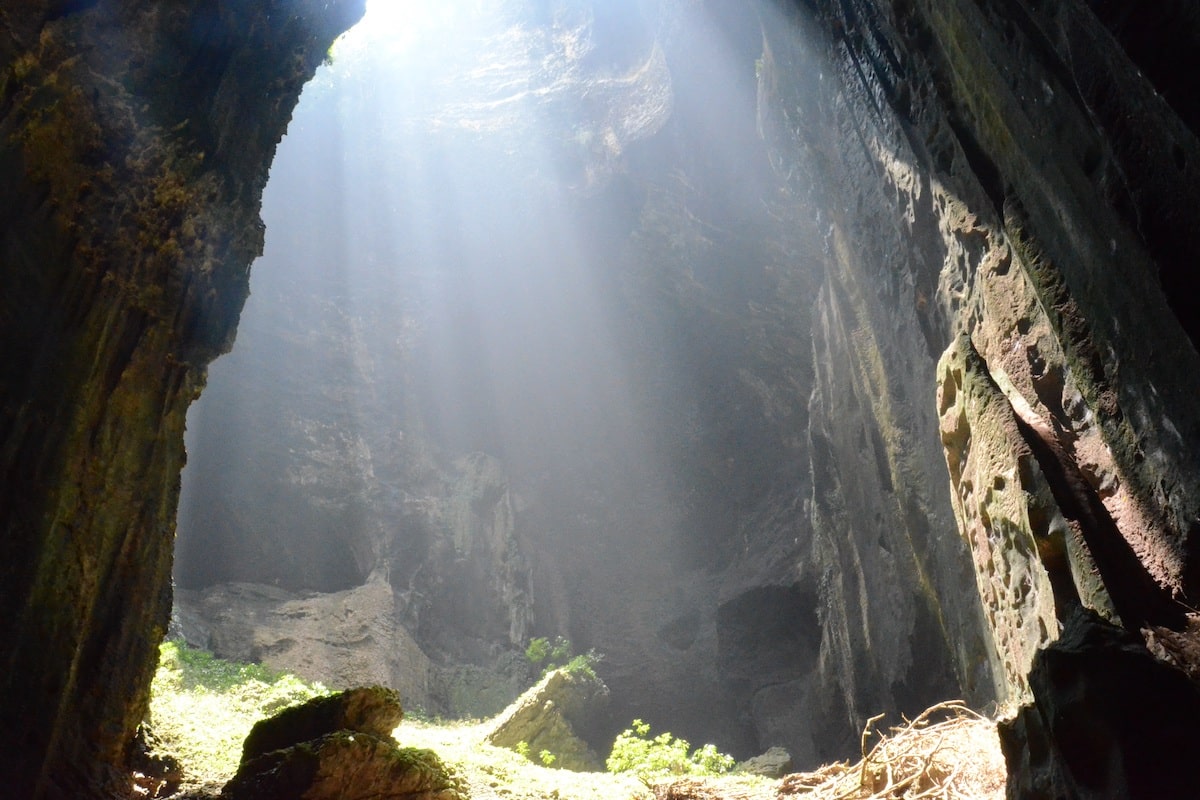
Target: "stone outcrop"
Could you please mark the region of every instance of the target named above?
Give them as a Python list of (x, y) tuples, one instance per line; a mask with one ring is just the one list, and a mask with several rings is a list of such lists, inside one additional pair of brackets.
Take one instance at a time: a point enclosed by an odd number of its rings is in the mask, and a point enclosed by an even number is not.
[(221, 800), (462, 800), (463, 796), (435, 753), (427, 749), (397, 747), (394, 743), (370, 735), (340, 731), (281, 750), (274, 751), (244, 765), (222, 790)]
[(772, 747), (765, 752), (736, 765), (735, 772), (762, 776), (774, 779), (778, 779), (793, 771), (793, 762), (791, 756), (783, 747)]
[[(1197, 358), (1192, 323), (1164, 287), (1181, 280), (1182, 255), (1194, 247), (1159, 215), (1196, 217), (1195, 187), (1178, 184), (1195, 163), (1196, 136), (1149, 79), (1148, 51), (1121, 51), (1110, 36), (1173, 25), (1170, 10), (1133, 24), (1106, 5), (917, 2), (815, 5), (792, 16), (811, 36), (806, 45), (768, 34), (768, 87), (787, 100), (780, 114), (793, 139), (775, 146), (829, 211), (830, 291), (821, 301), (824, 316), (845, 320), (831, 327), (868, 353), (884, 354), (874, 372), (886, 398), (945, 349), (938, 377), (940, 425), (957, 525), (971, 547), (992, 640), (997, 696), (1054, 703), (1026, 678), (1065, 620), (1085, 606), (1135, 632), (1148, 625), (1180, 631), (1193, 586), (1198, 434), (1194, 403)], [(928, 431), (927, 410), (908, 401), (872, 414), (887, 443), (891, 419), (911, 420)], [(787, 93), (792, 76), (807, 69), (838, 87)], [(1119, 714), (1120, 698), (1108, 710), (1092, 707), (1088, 714)], [(894, 189), (891, 199), (874, 194), (880, 183)], [(1014, 780), (1014, 794), (1033, 790)], [(864, 173), (880, 179), (864, 187)]]
[(1122, 630), (1079, 605), (1065, 617), (1059, 638), (1037, 654), (1028, 676), (1033, 700), (1012, 719), (1001, 723), (999, 733), (1010, 771), (1009, 796), (1024, 798), (1137, 798), (1187, 797), (1195, 791), (1195, 765), (1200, 757), (1200, 739), (1196, 736), (1194, 720), (1200, 711), (1200, 687), (1179, 670), (1156, 659), (1147, 650), (1141, 637)]
[(531, 758), (538, 758), (544, 751), (554, 755), (553, 767), (578, 771), (603, 771), (603, 762), (576, 732), (588, 729), (592, 720), (602, 712), (609, 699), (609, 690), (595, 675), (580, 671), (557, 669), (549, 672), (534, 686), (529, 689), (495, 720), (486, 738), (490, 744), (511, 749), (526, 748)]
[(354, 590), (304, 596), (274, 587), (255, 584), (221, 584), (199, 593), (177, 590), (175, 609), (189, 624), (181, 624), (178, 633), (193, 646), (211, 650), (217, 657), (236, 661), (262, 663), (276, 670), (289, 672), (339, 690), (367, 682), (393, 687), (415, 705), (428, 709), (433, 690), (433, 665), (403, 628), (397, 625), (391, 587), (380, 577)]
[(376, 686), (353, 689), (288, 708), (255, 724), (245, 741), (239, 770), (220, 792), (224, 800), (312, 800), (369, 798), (383, 800), (460, 800), (462, 793), (435, 753), (428, 750), (398, 747), (391, 734), (403, 719), (399, 696), (394, 690)]
[(176, 589), (172, 634), (227, 660), (259, 663), (341, 690), (367, 681), (397, 689), (413, 709), (453, 718), (489, 716), (500, 712), (529, 684), (529, 664), (523, 656), (512, 654), (483, 665), (435, 663), (401, 623), (393, 588), (378, 571), (357, 588), (327, 593), (295, 593), (270, 585), (237, 583), (219, 584), (200, 591)]
[(379, 739), (393, 740), (393, 733), (404, 717), (399, 693), (386, 687), (372, 686), (350, 689), (331, 695), (314, 698), (299, 705), (287, 708), (253, 726), (244, 743), (241, 761), (246, 763), (272, 751), (282, 749), (338, 731), (369, 734)]
[(186, 408), (203, 385), (206, 364), (229, 347), (247, 289), (248, 266), (262, 246), (258, 203), (271, 157), (303, 85), (312, 76), (333, 38), (362, 15), (361, 1), (192, 6), (137, 1), (31, 2), (7, 5), (0, 14), (0, 176), (6, 188), (0, 207), (0, 341), (0, 564), (0, 707), (12, 724), (0, 736), (0, 779), (11, 797), (87, 797), (126, 790), (128, 749), (146, 708), (148, 687), (170, 610), (170, 571)]

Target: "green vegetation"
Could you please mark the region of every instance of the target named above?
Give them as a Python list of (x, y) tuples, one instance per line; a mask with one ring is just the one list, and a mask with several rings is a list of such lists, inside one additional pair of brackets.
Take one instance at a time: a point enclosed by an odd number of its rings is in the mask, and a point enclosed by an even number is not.
[(552, 767), (558, 757), (554, 753), (547, 749), (542, 749), (539, 754), (539, 758), (543, 765), (547, 767)]
[(244, 739), (255, 722), (284, 708), (329, 692), (319, 683), (307, 683), (290, 674), (275, 672), (261, 665), (231, 662), (216, 658), (209, 652), (171, 641), (161, 644), (159, 666), (152, 684), (149, 718), (151, 727), (164, 749), (179, 760), (191, 780), (225, 781), (236, 771)]
[(595, 669), (602, 659), (602, 655), (593, 650), (575, 655), (571, 641), (559, 635), (552, 642), (546, 637), (536, 637), (529, 642), (525, 652), (526, 657), (532, 665), (542, 667), (541, 675), (545, 675), (555, 669), (563, 669), (569, 673), (593, 678), (597, 678)]
[(717, 776), (731, 771), (736, 763), (732, 756), (721, 753), (710, 743), (691, 752), (689, 742), (666, 732), (650, 738), (650, 725), (640, 720), (634, 720), (630, 727), (616, 737), (611, 753), (606, 762), (607, 769), (614, 773), (632, 773), (646, 783), (654, 778), (672, 775)]

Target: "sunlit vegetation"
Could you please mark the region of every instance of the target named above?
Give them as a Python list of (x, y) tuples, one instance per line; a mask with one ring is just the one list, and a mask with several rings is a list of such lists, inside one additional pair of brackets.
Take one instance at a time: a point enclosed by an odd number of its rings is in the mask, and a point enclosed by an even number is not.
[(329, 692), (322, 684), (305, 682), (293, 675), (273, 671), (260, 665), (230, 662), (214, 657), (212, 653), (168, 640), (161, 645), (159, 665), (151, 687), (150, 724), (163, 749), (183, 764), (186, 785), (208, 785), (225, 782), (236, 772), (243, 741), (255, 722), (284, 708)]
[(634, 720), (630, 727), (617, 736), (606, 764), (609, 771), (615, 773), (629, 772), (646, 782), (654, 778), (675, 775), (689, 775), (712, 776), (727, 773), (735, 767), (735, 758), (719, 752), (714, 745), (708, 744), (692, 751), (688, 741), (666, 732), (650, 737), (651, 726), (641, 720)]
[(562, 669), (569, 673), (596, 678), (596, 668), (604, 656), (591, 649), (584, 653), (576, 654), (571, 641), (559, 635), (552, 641), (546, 637), (534, 637), (526, 647), (525, 655), (531, 664), (541, 668), (542, 677), (555, 669)]
[[(778, 800), (795, 794), (817, 800), (996, 800), (1004, 796), (1005, 769), (993, 723), (954, 703), (936, 707), (887, 734), (876, 731), (874, 719), (863, 733), (863, 760), (855, 764), (840, 761), (815, 771), (775, 780), (734, 773), (734, 760), (710, 744), (693, 750), (687, 741), (665, 732), (651, 736), (651, 725), (637, 719), (615, 739), (607, 761), (608, 773), (581, 773), (555, 768), (555, 756), (547, 751), (534, 754), (526, 742), (515, 751), (487, 744), (486, 738), (494, 723), (488, 721), (430, 722), (406, 718), (394, 734), (401, 746), (433, 749), (464, 783), (472, 800)], [(256, 720), (326, 692), (325, 687), (254, 664), (231, 663), (184, 645), (168, 641), (161, 647), (161, 660), (152, 688), (150, 721), (163, 751), (175, 756), (184, 766), (184, 790), (199, 789), (192, 797), (213, 796), (236, 770), (244, 738)], [(575, 657), (568, 647), (561, 654), (569, 661)]]

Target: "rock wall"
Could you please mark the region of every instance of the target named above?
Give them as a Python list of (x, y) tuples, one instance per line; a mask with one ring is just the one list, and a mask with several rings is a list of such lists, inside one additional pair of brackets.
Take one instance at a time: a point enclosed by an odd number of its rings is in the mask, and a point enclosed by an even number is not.
[(362, 13), (361, 3), (294, 3), (196, 9), (186, 4), (134, 2), (25, 2), (0, 11), (0, 169), (6, 189), (0, 208), (0, 337), (4, 342), (0, 369), (0, 704), (9, 723), (0, 737), (0, 779), (13, 797), (82, 797), (124, 793), (126, 749), (145, 711), (148, 687), (171, 606), (170, 571), (186, 408), (203, 384), (206, 364), (229, 346), (245, 294), (249, 263), (262, 247), (257, 205), (270, 159), (301, 89), (334, 37)]
[[(798, 3), (793, 18), (813, 27), (805, 48), (768, 33), (768, 60), (779, 74), (767, 84), (794, 139), (797, 171), (829, 209), (829, 288), (820, 313), (847, 321), (832, 328), (879, 359), (883, 398), (945, 347), (937, 373), (939, 422), (956, 521), (971, 550), (992, 644), (997, 696), (1037, 708), (1021, 714), (1009, 744), (1015, 796), (1148, 796), (1185, 790), (1175, 759), (1192, 744), (1155, 751), (1135, 743), (1154, 734), (1081, 739), (1083, 728), (1124, 715), (1124, 699), (1085, 687), (1050, 671), (1080, 650), (1085, 628), (1093, 642), (1131, 641), (1118, 631), (1096, 633), (1106, 623), (1152, 641), (1158, 629), (1187, 642), (1194, 591), (1197, 496), (1196, 349), (1187, 264), (1192, 244), (1182, 235), (1198, 212), (1192, 181), (1197, 133), (1169, 56), (1181, 40), (1195, 41), (1195, 14), (1169, 9), (1131, 16), (1103, 3)], [(799, 66), (834, 83), (805, 96), (786, 91)], [(1142, 39), (1153, 29), (1169, 44), (1151, 53)], [(1171, 708), (1171, 689), (1143, 700), (1149, 706)], [(885, 442), (892, 426), (878, 407), (873, 415)], [(926, 429), (931, 408), (905, 403)], [(1129, 766), (1111, 775), (1089, 765), (1120, 762)], [(921, 331), (928, 352), (906, 360)], [(881, 183), (894, 189), (892, 199), (874, 195)], [(876, 298), (886, 299), (866, 313), (853, 313)], [(1190, 708), (1193, 689), (1175, 696)]]

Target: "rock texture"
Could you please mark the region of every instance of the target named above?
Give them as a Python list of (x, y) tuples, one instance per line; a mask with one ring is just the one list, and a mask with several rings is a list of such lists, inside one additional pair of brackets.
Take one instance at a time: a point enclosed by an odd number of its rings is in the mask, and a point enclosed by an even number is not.
[[(973, 550), (977, 578), (994, 644), (997, 695), (1046, 705), (1055, 691), (1027, 679), (1039, 650), (1058, 638), (1062, 622), (1086, 606), (1134, 632), (1149, 625), (1181, 630), (1195, 587), (1197, 420), (1195, 406), (1183, 398), (1196, 394), (1194, 321), (1176, 318), (1163, 288), (1183, 279), (1181, 228), (1148, 222), (1162, 214), (1196, 217), (1195, 187), (1179, 184), (1195, 165), (1196, 134), (1146, 76), (1171, 83), (1145, 49), (1122, 50), (1112, 36), (1129, 36), (1131, 21), (1107, 4), (914, 2), (813, 5), (793, 17), (825, 45), (803, 47), (768, 33), (769, 62), (783, 72), (774, 84), (782, 94), (799, 66), (833, 79), (837, 88), (796, 96), (781, 110), (801, 154), (797, 169), (832, 210), (828, 235), (834, 258), (826, 315), (884, 293), (891, 307), (857, 314), (838, 327), (856, 341), (896, 342), (916, 360), (885, 356), (877, 373), (890, 388), (945, 349), (939, 372), (941, 429), (958, 527)], [(1195, 36), (1194, 15), (1162, 11), (1133, 25), (1143, 30), (1182, 25), (1167, 38)], [(1097, 693), (1088, 714), (1120, 716), (1121, 698)], [(877, 199), (853, 177), (873, 173), (896, 194)], [(1102, 768), (1093, 763), (1080, 769), (1102, 783)], [(920, 334), (929, 350), (923, 357), (912, 350)], [(1012, 793), (1033, 792), (1017, 778)]]
[(284, 709), (268, 719), (260, 721), (253, 726), (243, 745), (242, 763), (250, 762), (270, 752), (283, 749), (339, 731), (367, 734), (381, 740), (392, 740), (392, 735), (404, 717), (399, 692), (385, 687), (373, 686), (353, 688), (333, 695), (314, 698), (302, 704)]
[(609, 699), (609, 690), (596, 676), (557, 668), (548, 673), (499, 716), (487, 736), (487, 742), (514, 750), (523, 743), (532, 759), (547, 751), (554, 755), (553, 767), (577, 771), (603, 771), (603, 761), (576, 732), (586, 730), (594, 724), (592, 720), (600, 715)]
[(238, 771), (220, 793), (225, 800), (354, 800), (461, 800), (461, 791), (436, 754), (428, 750), (398, 747), (392, 735), (403, 717), (399, 694), (393, 689), (375, 686), (355, 688), (288, 708), (255, 724), (245, 741)]
[(735, 768), (736, 772), (762, 776), (774, 779), (778, 779), (793, 771), (793, 764), (791, 756), (785, 749), (778, 747), (772, 747), (762, 754), (751, 758), (738, 764)]
[(463, 797), (436, 754), (426, 749), (399, 748), (393, 743), (367, 734), (339, 731), (280, 750), (274, 751), (241, 766), (238, 772), (222, 790), (221, 800), (459, 800)]
[(192, 623), (180, 621), (178, 633), (193, 646), (209, 649), (220, 658), (269, 664), (272, 668), (301, 675), (340, 690), (368, 681), (395, 688), (412, 703), (427, 708), (435, 678), (432, 664), (404, 629), (397, 624), (391, 586), (379, 578), (353, 590), (305, 596), (261, 584), (224, 584), (199, 593), (177, 590), (176, 611)]
[(1195, 715), (1200, 711), (1200, 688), (1182, 672), (1157, 660), (1147, 652), (1144, 641), (1078, 606), (1065, 620), (1060, 638), (1036, 655), (1029, 677), (1034, 701), (1000, 727), (1001, 742), (1010, 768), (1009, 794), (1020, 798), (1138, 798), (1185, 797), (1195, 792), (1194, 766), (1200, 754), (1200, 742), (1194, 732)]
[(272, 153), (299, 94), (333, 38), (363, 12), (361, 2), (268, 3), (231, 7), (136, 2), (33, 2), (7, 5), (0, 15), (0, 176), (7, 187), (0, 205), (0, 340), (0, 625), (0, 707), (11, 724), (0, 735), (0, 779), (12, 797), (86, 797), (125, 792), (130, 780), (122, 765), (146, 706), (148, 686), (170, 609), (170, 573), (185, 412), (203, 384), (206, 364), (229, 346), (246, 291), (248, 265), (261, 249), (258, 201)]

